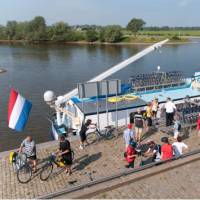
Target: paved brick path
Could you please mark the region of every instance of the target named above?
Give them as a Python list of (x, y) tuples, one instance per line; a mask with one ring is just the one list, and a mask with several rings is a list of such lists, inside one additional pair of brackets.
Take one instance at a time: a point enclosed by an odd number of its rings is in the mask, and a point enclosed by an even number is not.
[(200, 167), (200, 161), (198, 161), (193, 163), (185, 165), (181, 167), (147, 178), (138, 181), (111, 191), (93, 197), (91, 198), (106, 199), (114, 199), (118, 198), (123, 199), (180, 199), (200, 199), (200, 175), (199, 171)]
[[(69, 188), (82, 183), (90, 181), (90, 178), (95, 179), (101, 177), (108, 176), (115, 173), (119, 172), (120, 170), (124, 170), (124, 163), (123, 153), (125, 146), (122, 137), (117, 138), (119, 139), (114, 139), (107, 141), (102, 141), (98, 144), (89, 146), (84, 150), (79, 150), (78, 145), (78, 141), (72, 142), (72, 146), (75, 152), (75, 161), (73, 173), (69, 178), (61, 169), (54, 168), (54, 172), (52, 176), (45, 182), (40, 181), (38, 174), (34, 175), (33, 179), (27, 184), (19, 184), (14, 173), (7, 154), (0, 154), (0, 198), (33, 198), (47, 194), (52, 193), (67, 187)], [(46, 157), (52, 152), (56, 150), (57, 146), (56, 142), (48, 145), (40, 146), (38, 149), (38, 157), (41, 159)], [(199, 146), (197, 136), (193, 133), (189, 138), (184, 141), (189, 145), (190, 149), (197, 149)], [(147, 139), (152, 138), (157, 141), (160, 141), (160, 137), (164, 134), (156, 133), (147, 137)], [(137, 166), (141, 159), (137, 159), (136, 164)], [(197, 184), (197, 179), (193, 179), (195, 180), (194, 184)], [(116, 197), (123, 198), (123, 194), (122, 196), (114, 196)], [(87, 175), (91, 172), (91, 176)]]

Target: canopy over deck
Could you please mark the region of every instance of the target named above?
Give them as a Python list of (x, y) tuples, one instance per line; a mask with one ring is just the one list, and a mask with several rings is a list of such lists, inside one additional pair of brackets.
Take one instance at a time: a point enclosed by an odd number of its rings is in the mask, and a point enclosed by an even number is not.
[[(106, 100), (105, 98), (103, 99), (99, 99), (98, 101), (95, 99), (90, 99), (86, 101), (82, 102), (75, 102), (76, 106), (85, 114), (83, 115), (92, 115), (97, 114), (97, 104), (98, 106), (99, 113), (105, 113), (106, 111), (111, 112), (112, 112), (116, 111), (116, 103), (112, 103), (108, 102), (106, 104)], [(139, 98), (133, 101), (127, 100), (123, 100), (119, 102), (117, 102), (117, 111), (118, 111), (130, 109), (138, 107), (140, 107), (144, 106), (148, 103), (140, 98)]]

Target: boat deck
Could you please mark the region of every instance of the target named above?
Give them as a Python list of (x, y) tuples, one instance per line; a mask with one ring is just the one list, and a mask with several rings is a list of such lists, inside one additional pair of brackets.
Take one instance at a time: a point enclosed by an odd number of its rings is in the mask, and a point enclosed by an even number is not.
[[(169, 88), (162, 90), (141, 92), (137, 93), (131, 93), (131, 95), (139, 96), (137, 97), (139, 98), (133, 101), (127, 100), (123, 100), (117, 103), (117, 111), (124, 110), (145, 106), (148, 102), (150, 102), (156, 97), (158, 98), (159, 102), (165, 102), (168, 96), (174, 100), (179, 100), (183, 99), (188, 94), (191, 98), (195, 98), (200, 96), (200, 90), (194, 89), (189, 85), (185, 85), (187, 86), (183, 86), (174, 88)], [(81, 100), (77, 98), (78, 99), (74, 99), (75, 104), (76, 104), (81, 111), (86, 115), (92, 115), (97, 113), (97, 103), (98, 105), (99, 113), (103, 113), (107, 111), (108, 109), (108, 112), (112, 112), (116, 111), (116, 103), (112, 103), (108, 102), (107, 104), (107, 108), (106, 110), (106, 99), (104, 98), (100, 98), (97, 102), (97, 98), (90, 98)]]
[(157, 91), (151, 92), (148, 93), (148, 92), (138, 95), (140, 98), (147, 102), (153, 101), (151, 100), (156, 97), (157, 97), (160, 103), (161, 102), (166, 101), (167, 97), (169, 97), (173, 99), (173, 100), (177, 100), (180, 99), (185, 98), (186, 95), (189, 95), (191, 97), (196, 97), (200, 95), (200, 91), (195, 89), (191, 89), (193, 88), (189, 86), (187, 87), (177, 88), (173, 89), (169, 89)]

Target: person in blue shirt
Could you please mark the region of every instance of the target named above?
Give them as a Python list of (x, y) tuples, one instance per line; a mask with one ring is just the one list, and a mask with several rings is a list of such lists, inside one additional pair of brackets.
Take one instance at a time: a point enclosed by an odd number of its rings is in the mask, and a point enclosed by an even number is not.
[(133, 129), (133, 125), (132, 124), (128, 124), (127, 129), (124, 130), (124, 135), (123, 135), (125, 142), (125, 146), (127, 150), (128, 145), (129, 145), (131, 140), (133, 139), (134, 140), (135, 133), (134, 133)]

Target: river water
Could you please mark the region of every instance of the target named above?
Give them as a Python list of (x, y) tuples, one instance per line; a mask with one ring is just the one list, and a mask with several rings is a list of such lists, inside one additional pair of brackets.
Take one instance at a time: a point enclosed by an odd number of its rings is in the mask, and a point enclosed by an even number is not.
[[(6, 68), (7, 72), (0, 75), (0, 151), (8, 150), (17, 147), (26, 135), (32, 135), (37, 143), (45, 142), (50, 140), (50, 122), (45, 118), (51, 116), (52, 112), (48, 106), (43, 102), (43, 95), (46, 90), (53, 90), (58, 95), (64, 94), (74, 88), (77, 83), (83, 82), (88, 80), (114, 65), (138, 52), (146, 46), (142, 45), (77, 45), (4, 45), (0, 44), (0, 67)], [(132, 75), (156, 70), (156, 66), (160, 65), (162, 70), (166, 71), (175, 70), (180, 70), (184, 71), (185, 75), (189, 76), (193, 75), (195, 71), (200, 71), (200, 43), (194, 44), (168, 45), (162, 48), (162, 52), (156, 51), (150, 54), (130, 65), (125, 69), (117, 73), (109, 78), (119, 78), (125, 81)], [(7, 108), (9, 93), (11, 87), (15, 88), (25, 97), (31, 101), (33, 105), (29, 121), (23, 133), (17, 133), (7, 127)]]

